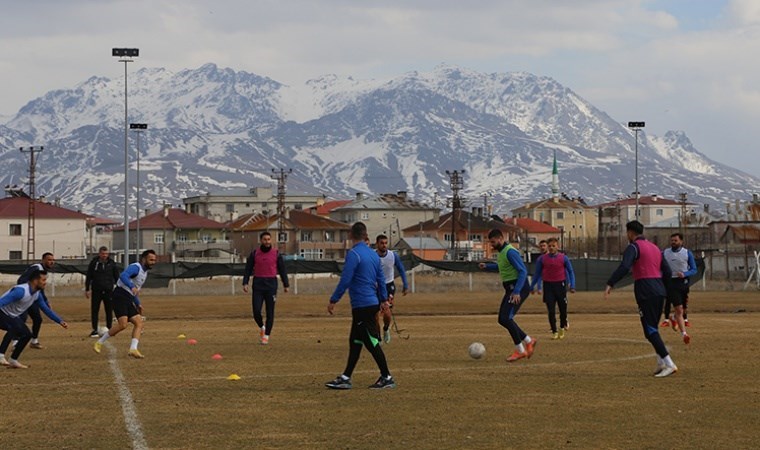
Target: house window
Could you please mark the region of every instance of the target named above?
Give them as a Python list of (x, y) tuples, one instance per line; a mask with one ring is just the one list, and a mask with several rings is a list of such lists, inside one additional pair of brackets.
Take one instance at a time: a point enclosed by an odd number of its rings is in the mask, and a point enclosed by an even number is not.
[(312, 240), (312, 232), (310, 231), (302, 231), (300, 237), (302, 242), (311, 242)]
[(481, 235), (479, 234), (470, 234), (469, 236), (469, 240), (473, 242), (481, 242)]
[(22, 232), (22, 225), (20, 224), (15, 224), (11, 223), (10, 225), (9, 223), (9, 235), (12, 236), (21, 236)]
[(335, 233), (332, 231), (326, 231), (324, 237), (324, 241), (327, 242), (334, 242), (335, 240)]
[(303, 209), (303, 204), (301, 203), (297, 203), (294, 205), (294, 209), (299, 211)]
[(556, 212), (556, 219), (564, 219), (564, 212)]
[(387, 213), (385, 212), (382, 213), (382, 218), (387, 218)]
[(324, 256), (324, 249), (300, 249), (300, 256), (307, 260), (322, 260)]
[(368, 220), (369, 218), (369, 213), (367, 212), (362, 212), (361, 215), (361, 220)]
[(655, 213), (657, 217), (658, 216), (664, 216), (664, 210), (662, 209), (656, 209)]
[(451, 240), (452, 235), (447, 233), (448, 234), (444, 234), (444, 241), (450, 242), (452, 239)]
[(231, 203), (229, 203), (225, 205), (225, 209), (227, 213), (234, 213), (235, 211), (235, 205)]
[(154, 244), (163, 244), (164, 242), (164, 235), (160, 233), (156, 233), (153, 237), (154, 237)]
[(187, 242), (187, 234), (185, 233), (181, 233), (177, 235), (177, 241), (182, 243)]
[(20, 260), (23, 258), (22, 253), (22, 251), (15, 251), (11, 250), (13, 251), (9, 251), (9, 260)]
[(288, 242), (288, 233), (286, 232), (279, 232), (278, 235), (278, 242), (285, 243), (283, 242)]
[(204, 243), (208, 243), (212, 241), (212, 239), (210, 235), (208, 234), (203, 234), (201, 237), (201, 241)]

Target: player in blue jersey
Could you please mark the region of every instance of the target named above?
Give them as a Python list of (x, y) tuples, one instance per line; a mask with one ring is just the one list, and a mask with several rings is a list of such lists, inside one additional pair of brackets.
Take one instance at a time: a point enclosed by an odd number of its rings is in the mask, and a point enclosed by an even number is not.
[[(697, 273), (697, 268), (695, 259), (691, 251), (683, 247), (683, 235), (680, 233), (675, 233), (671, 235), (671, 247), (663, 251), (663, 257), (670, 267), (672, 272), (672, 276), (667, 285), (667, 295), (665, 309), (665, 317), (670, 320), (671, 325), (675, 331), (677, 328), (681, 333), (684, 343), (689, 344), (691, 339), (686, 330), (685, 312), (686, 306), (688, 300), (690, 277)], [(670, 308), (672, 304), (674, 308), (674, 315), (669, 316)]]
[(380, 371), (380, 376), (370, 389), (394, 388), (396, 384), (389, 370), (385, 356), (380, 344), (380, 339), (376, 316), (378, 312), (389, 309), (388, 297), (385, 285), (385, 280), (378, 255), (365, 242), (367, 232), (366, 225), (360, 221), (352, 225), (350, 233), (353, 243), (352, 248), (348, 251), (340, 280), (334, 292), (330, 298), (327, 310), (332, 316), (335, 306), (348, 289), (352, 311), (352, 324), (349, 339), (349, 354), (345, 371), (335, 379), (326, 383), (326, 387), (333, 389), (352, 389), (351, 376), (361, 354), (362, 347), (366, 347), (373, 357)]
[[(14, 369), (25, 369), (29, 367), (21, 363), (17, 360), (32, 337), (32, 333), (27, 326), (23, 317), (30, 307), (36, 305), (44, 314), (64, 328), (68, 328), (67, 323), (60, 318), (55, 312), (50, 309), (46, 302), (42, 299), (41, 294), (47, 282), (47, 272), (38, 270), (26, 274), (27, 282), (16, 286), (12, 288), (0, 297), (0, 328), (7, 331), (6, 336), (10, 339), (4, 339), (0, 347), (0, 364)], [(17, 341), (9, 360), (4, 357), (8, 347), (11, 339)]]
[(116, 335), (127, 328), (128, 323), (133, 323), (132, 337), (128, 356), (139, 359), (145, 357), (138, 349), (139, 339), (143, 329), (143, 322), (142, 317), (143, 309), (138, 295), (147, 278), (147, 273), (155, 264), (158, 259), (154, 250), (145, 250), (140, 256), (139, 262), (132, 263), (121, 273), (113, 294), (113, 304), (114, 314), (117, 320), (112, 326), (94, 345), (95, 352), (100, 353), (103, 345), (107, 339)]
[[(32, 320), (32, 337), (29, 346), (34, 349), (42, 349), (44, 348), (39, 341), (39, 335), (43, 321), (38, 304), (34, 303), (22, 317), (25, 322), (28, 315)], [(30, 265), (21, 276), (17, 279), (17, 285), (23, 284), (27, 283), (31, 274), (38, 271), (43, 271), (50, 273), (55, 265), (55, 258), (52, 253), (47, 252), (43, 254), (40, 262)], [(39, 294), (42, 300), (49, 306), (49, 302), (43, 289)]]

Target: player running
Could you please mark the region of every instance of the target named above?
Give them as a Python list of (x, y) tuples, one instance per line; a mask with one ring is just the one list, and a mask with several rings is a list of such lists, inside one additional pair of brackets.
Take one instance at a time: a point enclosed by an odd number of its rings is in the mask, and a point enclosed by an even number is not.
[(376, 316), (379, 310), (389, 310), (385, 280), (378, 255), (367, 246), (364, 240), (367, 235), (366, 225), (360, 221), (352, 225), (350, 233), (354, 246), (348, 251), (340, 280), (330, 299), (327, 309), (332, 316), (336, 304), (348, 288), (352, 311), (352, 324), (349, 339), (349, 354), (346, 367), (342, 374), (324, 385), (332, 389), (352, 389), (351, 376), (360, 356), (363, 345), (371, 353), (380, 371), (380, 376), (370, 389), (394, 388), (396, 384), (390, 373), (384, 353), (381, 347)]
[[(671, 326), (676, 330), (676, 326), (681, 333), (684, 344), (690, 344), (690, 337), (686, 331), (685, 314), (689, 291), (689, 277), (697, 274), (697, 268), (695, 259), (691, 251), (683, 247), (683, 235), (680, 233), (675, 233), (671, 235), (671, 247), (663, 251), (663, 257), (668, 264), (672, 272), (672, 276), (666, 286), (667, 294), (665, 306), (665, 317), (670, 319)], [(671, 303), (675, 311), (675, 315), (669, 315)]]
[(658, 325), (666, 294), (664, 280), (671, 278), (671, 271), (668, 264), (664, 259), (658, 247), (643, 236), (644, 226), (636, 220), (626, 223), (627, 236), (630, 242), (623, 254), (623, 260), (608, 281), (605, 291), (605, 300), (609, 295), (615, 284), (631, 271), (633, 272), (635, 297), (638, 307), (640, 319), (646, 339), (651, 343), (657, 354), (657, 366), (654, 373), (654, 377), (666, 377), (678, 371), (658, 331)]
[[(268, 345), (274, 321), (277, 289), (277, 274), (280, 274), (285, 294), (289, 288), (289, 281), (283, 258), (279, 251), (271, 246), (271, 234), (267, 231), (260, 233), (260, 246), (250, 254), (247, 260), (243, 281), (243, 291), (247, 293), (250, 276), (253, 275), (252, 298), (253, 317), (260, 331), (260, 344)], [(266, 325), (262, 316), (262, 307), (266, 303)]]
[[(534, 276), (531, 285), (531, 290), (536, 293), (536, 286), (543, 282), (543, 300), (547, 307), (549, 323), (553, 340), (563, 339), (568, 328), (568, 303), (567, 294), (568, 288), (571, 293), (575, 293), (575, 277), (572, 265), (568, 257), (563, 253), (559, 252), (559, 246), (557, 238), (549, 238), (547, 242), (548, 252), (537, 259)], [(558, 331), (556, 320), (556, 305), (559, 305), (560, 319), (560, 327)]]
[[(60, 318), (41, 297), (47, 281), (47, 272), (38, 270), (25, 274), (28, 281), (12, 288), (0, 297), (0, 328), (7, 331), (0, 347), (0, 365), (16, 369), (25, 369), (29, 367), (21, 363), (17, 360), (32, 337), (32, 333), (27, 326), (23, 318), (26, 312), (34, 305), (52, 320), (59, 324), (64, 328), (68, 328), (67, 323)], [(11, 340), (18, 340), (8, 361), (4, 356)]]
[(395, 271), (398, 270), (403, 286), (402, 295), (406, 296), (408, 292), (408, 284), (405, 269), (399, 256), (394, 252), (388, 249), (388, 237), (382, 234), (377, 236), (376, 241), (376, 251), (380, 259), (385, 281), (386, 288), (388, 295), (389, 309), (382, 312), (383, 326), (383, 340), (387, 345), (391, 340), (390, 326), (392, 318), (392, 310), (394, 303), (396, 288), (394, 281), (395, 277)]
[(507, 358), (507, 362), (514, 362), (523, 358), (530, 358), (533, 354), (537, 340), (530, 337), (515, 322), (514, 317), (530, 293), (530, 287), (527, 281), (527, 270), (518, 251), (504, 240), (503, 233), (497, 229), (492, 229), (488, 235), (489, 243), (498, 253), (496, 263), (479, 263), (479, 269), (494, 272), (498, 271), (505, 291), (498, 315), (498, 323), (507, 329), (514, 343), (516, 348), (512, 355)]
[(156, 263), (157, 257), (154, 250), (145, 250), (140, 256), (139, 262), (132, 263), (122, 272), (113, 293), (113, 307), (117, 322), (113, 324), (109, 331), (102, 336), (94, 345), (95, 353), (101, 353), (102, 345), (111, 337), (126, 329), (128, 323), (133, 323), (132, 337), (128, 355), (134, 358), (141, 359), (145, 356), (138, 350), (139, 338), (143, 330), (142, 307), (138, 295), (147, 278), (148, 272)]

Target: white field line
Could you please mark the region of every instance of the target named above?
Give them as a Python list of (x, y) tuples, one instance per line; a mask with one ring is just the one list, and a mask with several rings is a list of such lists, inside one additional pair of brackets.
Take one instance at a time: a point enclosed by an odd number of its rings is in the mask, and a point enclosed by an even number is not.
[(109, 363), (119, 395), (126, 428), (129, 435), (132, 441), (132, 448), (136, 450), (146, 450), (149, 448), (143, 432), (141, 423), (140, 423), (131, 393), (127, 385), (117, 359), (115, 347), (106, 341), (105, 345), (109, 351), (108, 359)]

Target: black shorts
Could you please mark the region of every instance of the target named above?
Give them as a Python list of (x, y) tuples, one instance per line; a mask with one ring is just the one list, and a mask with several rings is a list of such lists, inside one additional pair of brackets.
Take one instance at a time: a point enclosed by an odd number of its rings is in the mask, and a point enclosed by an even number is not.
[(686, 304), (688, 300), (689, 288), (688, 279), (672, 279), (667, 288), (667, 298), (670, 303), (675, 306), (682, 306)]
[(562, 302), (567, 302), (567, 289), (565, 281), (560, 281), (558, 282), (543, 282), (543, 299), (544, 303), (551, 304)]
[(116, 318), (127, 316), (129, 318), (136, 316), (139, 314), (132, 295), (119, 286), (113, 290), (113, 299), (112, 301), (113, 311)]
[(368, 337), (374, 343), (380, 342), (380, 335), (376, 318), (379, 309), (379, 305), (373, 306), (352, 309), (352, 322), (350, 334), (350, 341), (354, 343), (364, 343)]

